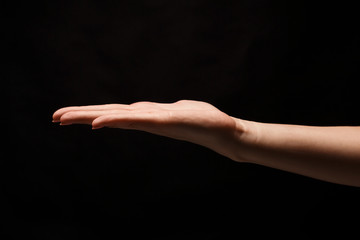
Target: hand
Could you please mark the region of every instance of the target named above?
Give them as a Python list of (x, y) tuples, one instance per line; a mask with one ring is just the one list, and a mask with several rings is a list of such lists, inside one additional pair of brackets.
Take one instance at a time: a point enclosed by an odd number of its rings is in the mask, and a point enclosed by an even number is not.
[(279, 124), (272, 124), (247, 121), (229, 116), (208, 103), (196, 101), (184, 100), (169, 104), (164, 104), (149, 102), (140, 102), (128, 105), (120, 104), (112, 104), (61, 108), (53, 114), (53, 122), (59, 122), (63, 125), (76, 124), (89, 124), (95, 129), (105, 127), (141, 130), (151, 133), (187, 141), (207, 147), (235, 161), (253, 163), (332, 182), (360, 187), (360, 127), (353, 126), (321, 127)]
[(237, 123), (233, 118), (222, 112), (213, 106), (207, 103), (198, 101), (183, 100), (174, 103), (166, 104), (150, 102), (139, 102), (128, 105), (124, 104), (113, 104), (70, 107), (62, 108), (56, 111), (53, 116), (53, 122), (59, 122), (63, 125), (78, 124), (89, 124), (94, 129), (105, 127), (140, 130), (164, 136), (187, 141), (207, 147), (221, 154), (232, 158), (229, 148), (234, 141), (234, 137)]

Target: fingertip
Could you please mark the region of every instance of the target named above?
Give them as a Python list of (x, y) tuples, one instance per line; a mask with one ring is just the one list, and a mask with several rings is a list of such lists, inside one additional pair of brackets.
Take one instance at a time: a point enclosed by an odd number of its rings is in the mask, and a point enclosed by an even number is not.
[(113, 125), (115, 118), (119, 115), (106, 115), (95, 118), (92, 122), (92, 125), (94, 129), (96, 129), (106, 127), (113, 127)]
[(99, 117), (95, 119), (94, 119), (91, 124), (92, 126), (92, 128), (93, 130), (102, 128), (104, 127), (103, 118), (103, 117)]
[(61, 120), (62, 116), (72, 109), (74, 107), (62, 107), (64, 108), (60, 108), (55, 111), (52, 116), (53, 122), (61, 122)]
[(62, 109), (59, 109), (55, 111), (52, 116), (52, 122), (56, 123), (59, 122), (60, 122), (61, 113), (60, 110)]
[(103, 127), (102, 125), (98, 124), (94, 123), (96, 124), (92, 123), (92, 130), (94, 130), (99, 129)]
[(101, 128), (101, 125), (97, 123), (96, 119), (94, 120), (93, 120), (92, 124), (91, 122), (92, 130), (93, 130)]
[(59, 118), (54, 121), (56, 121), (60, 122), (60, 124), (61, 126), (66, 125), (70, 125), (74, 123), (73, 119), (72, 118), (72, 114), (71, 112), (67, 112), (65, 113), (60, 116), (59, 117)]
[(52, 117), (52, 122), (54, 122), (55, 123), (60, 121), (58, 116), (57, 116), (55, 112)]

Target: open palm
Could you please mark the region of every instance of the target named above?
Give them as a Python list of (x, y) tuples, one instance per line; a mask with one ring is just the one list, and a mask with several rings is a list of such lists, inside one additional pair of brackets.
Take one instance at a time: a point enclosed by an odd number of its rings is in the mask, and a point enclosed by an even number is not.
[(208, 147), (222, 154), (226, 154), (224, 151), (225, 145), (230, 143), (233, 140), (236, 123), (234, 119), (210, 104), (204, 102), (187, 100), (182, 100), (177, 102), (168, 104), (149, 102), (139, 102), (131, 104), (112, 104), (68, 107), (59, 109), (53, 114), (53, 122), (59, 122), (63, 125), (76, 124), (87, 124), (92, 125), (93, 129), (105, 127), (140, 130), (160, 135), (191, 142)]

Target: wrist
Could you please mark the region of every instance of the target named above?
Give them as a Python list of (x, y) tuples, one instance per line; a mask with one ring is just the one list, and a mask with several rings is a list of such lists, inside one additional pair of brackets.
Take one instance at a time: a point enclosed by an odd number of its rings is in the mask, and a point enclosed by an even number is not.
[(236, 118), (233, 118), (235, 122), (235, 127), (233, 137), (233, 142), (231, 152), (231, 159), (238, 162), (251, 162), (251, 149), (256, 146), (260, 136), (260, 128), (259, 123), (252, 121), (244, 120)]

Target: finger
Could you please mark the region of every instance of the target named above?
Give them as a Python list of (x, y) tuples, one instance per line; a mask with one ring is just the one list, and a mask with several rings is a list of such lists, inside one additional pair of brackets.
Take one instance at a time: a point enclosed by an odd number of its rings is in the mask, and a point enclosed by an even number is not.
[(125, 109), (129, 108), (129, 106), (125, 104), (105, 104), (103, 105), (98, 105), (78, 106), (73, 106), (61, 108), (54, 112), (53, 117), (53, 122), (59, 122), (62, 115), (63, 115), (68, 112), (73, 111), (99, 111), (115, 109)]
[(169, 111), (143, 112), (133, 112), (125, 111), (121, 114), (115, 114), (103, 115), (93, 120), (92, 124), (92, 128), (95, 129), (106, 127), (116, 128), (131, 129), (143, 130), (147, 131), (152, 128), (161, 125), (168, 123), (170, 118), (171, 113)]
[(116, 114), (118, 115), (128, 111), (126, 110), (119, 109), (111, 110), (107, 110), (103, 110), (90, 111), (90, 110), (85, 111), (81, 111), (81, 110), (65, 112), (66, 113), (62, 114), (59, 120), (61, 123), (61, 125), (80, 124), (92, 124), (93, 120), (103, 115)]

